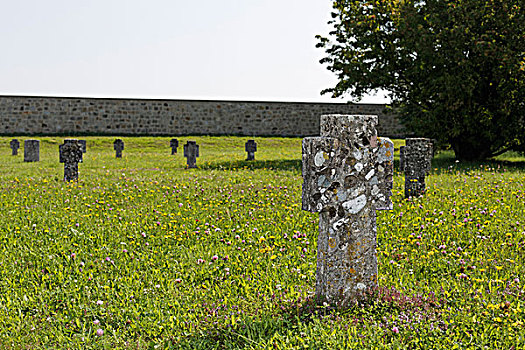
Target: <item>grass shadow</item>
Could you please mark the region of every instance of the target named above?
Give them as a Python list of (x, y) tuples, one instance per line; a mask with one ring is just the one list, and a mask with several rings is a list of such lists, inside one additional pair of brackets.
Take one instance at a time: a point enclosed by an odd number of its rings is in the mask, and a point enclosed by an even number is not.
[(449, 171), (453, 169), (462, 171), (466, 171), (489, 167), (490, 168), (494, 168), (495, 170), (504, 168), (511, 170), (525, 170), (525, 160), (521, 157), (515, 157), (495, 158), (477, 161), (457, 161), (452, 151), (441, 151), (436, 154), (432, 160), (432, 169), (436, 172), (436, 168), (438, 173), (445, 171)]
[[(292, 300), (283, 303), (270, 315), (263, 316), (261, 320), (248, 317), (235, 323), (223, 324), (191, 335), (177, 344), (179, 348), (196, 349), (211, 349), (282, 348), (283, 343), (294, 342), (296, 333), (307, 332), (308, 328), (323, 320), (335, 324), (356, 325), (361, 323), (363, 319), (374, 320), (379, 323), (384, 321), (385, 317), (402, 314), (412, 317), (416, 315), (441, 326), (442, 313), (448, 302), (442, 297), (437, 297), (434, 293), (409, 295), (393, 288), (379, 288), (372, 290), (363, 298), (344, 308), (317, 303), (314, 296)], [(307, 348), (327, 348), (322, 339), (311, 338), (304, 339), (304, 343), (295, 344)]]
[(254, 170), (256, 169), (279, 170), (292, 170), (301, 171), (302, 167), (302, 161), (297, 159), (288, 159), (284, 160), (255, 160), (251, 161), (241, 160), (225, 161), (209, 163), (204, 163), (198, 166), (200, 169), (207, 170), (223, 170), (246, 169)]
[(307, 299), (299, 302), (292, 302), (286, 303), (282, 306), (282, 310), (270, 315), (249, 316), (234, 323), (224, 324), (224, 323), (219, 326), (210, 327), (205, 330), (195, 333), (183, 339), (176, 344), (178, 348), (187, 349), (252, 349), (267, 348), (280, 335), (293, 333), (297, 332), (299, 324), (311, 323), (314, 318), (319, 316), (315, 312), (316, 305), (312, 299)]
[[(432, 160), (432, 168), (435, 173), (439, 173), (453, 169), (461, 171), (466, 171), (489, 167), (494, 169), (525, 170), (525, 160), (522, 158), (489, 159), (481, 161), (462, 161), (458, 162), (455, 158), (454, 153), (450, 151), (441, 151), (436, 154)], [(222, 161), (214, 162), (200, 163), (199, 168), (205, 170), (228, 170), (245, 169), (254, 170), (258, 169), (277, 170), (289, 170), (302, 171), (302, 160), (298, 159), (286, 159), (282, 160), (276, 159), (270, 160), (255, 160), (251, 161), (241, 160)], [(397, 156), (394, 161), (394, 168), (399, 170), (399, 160)]]

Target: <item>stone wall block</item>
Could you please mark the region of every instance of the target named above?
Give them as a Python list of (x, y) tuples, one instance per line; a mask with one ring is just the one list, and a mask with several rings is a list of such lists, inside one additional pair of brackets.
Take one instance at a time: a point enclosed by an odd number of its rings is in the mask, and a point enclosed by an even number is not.
[(264, 136), (319, 136), (320, 116), (324, 114), (372, 114), (380, 116), (376, 127), (381, 136), (401, 137), (405, 134), (401, 125), (395, 116), (385, 112), (384, 105), (376, 104), (312, 103), (185, 100), (153, 100), (45, 97), (0, 96), (0, 134), (6, 135), (23, 134), (101, 134), (124, 135), (188, 135), (192, 134)]

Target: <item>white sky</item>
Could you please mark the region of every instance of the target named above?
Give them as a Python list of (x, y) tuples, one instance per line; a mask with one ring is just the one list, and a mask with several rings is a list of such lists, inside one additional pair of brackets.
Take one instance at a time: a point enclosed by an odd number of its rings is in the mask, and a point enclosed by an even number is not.
[[(315, 48), (315, 34), (326, 35), (330, 29), (326, 23), (330, 18), (332, 0), (26, 0), (0, 0), (0, 94), (106, 97), (131, 97), (156, 98), (347, 102), (349, 97), (335, 100), (326, 95), (320, 96), (321, 89), (335, 86), (336, 76), (318, 62), (324, 55), (323, 50)], [(381, 95), (364, 98), (361, 102), (386, 102), (385, 98)]]

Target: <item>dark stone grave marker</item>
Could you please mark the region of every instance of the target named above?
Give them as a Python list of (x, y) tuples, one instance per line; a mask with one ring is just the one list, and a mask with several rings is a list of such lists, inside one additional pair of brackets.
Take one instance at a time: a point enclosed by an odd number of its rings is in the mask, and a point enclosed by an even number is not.
[(184, 157), (188, 158), (187, 159), (187, 162), (188, 168), (196, 168), (196, 158), (199, 157), (199, 146), (197, 145), (195, 141), (187, 141), (187, 142), (184, 146)]

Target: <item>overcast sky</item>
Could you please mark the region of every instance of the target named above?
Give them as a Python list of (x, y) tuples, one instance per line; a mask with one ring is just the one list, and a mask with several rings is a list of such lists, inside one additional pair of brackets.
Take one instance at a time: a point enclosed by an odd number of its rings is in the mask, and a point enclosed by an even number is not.
[[(4, 0), (0, 6), (0, 94), (107, 97), (300, 101), (347, 102), (349, 97), (335, 100), (319, 94), (321, 90), (335, 85), (336, 77), (318, 62), (323, 56), (323, 50), (315, 48), (315, 34), (326, 35), (330, 29), (326, 23), (330, 18), (332, 0), (77, 0)], [(370, 96), (361, 102), (386, 102), (382, 96)]]

